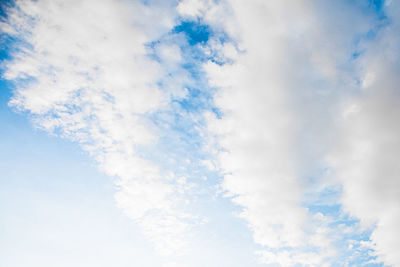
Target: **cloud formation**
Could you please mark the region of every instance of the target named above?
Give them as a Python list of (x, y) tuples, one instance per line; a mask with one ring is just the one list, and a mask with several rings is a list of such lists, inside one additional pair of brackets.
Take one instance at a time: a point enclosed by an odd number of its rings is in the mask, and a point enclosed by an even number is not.
[[(29, 1), (19, 0), (8, 11), (8, 22), (2, 24), (2, 31), (17, 39), (19, 44), (15, 49), (12, 60), (5, 63), (5, 79), (18, 81), (15, 95), (10, 104), (18, 109), (29, 112), (37, 126), (51, 132), (76, 141), (95, 158), (102, 170), (109, 175), (116, 178), (116, 184), (119, 188), (116, 198), (117, 205), (130, 217), (139, 223), (161, 254), (172, 254), (182, 247), (190, 216), (179, 209), (181, 194), (177, 193), (177, 176), (164, 174), (158, 165), (144, 156), (146, 148), (154, 146), (158, 141), (158, 128), (150, 118), (153, 112), (167, 109), (171, 99), (178, 99), (185, 96), (185, 72), (181, 71), (173, 81), (163, 80), (167, 73), (172, 73), (181, 59), (179, 46), (155, 46), (159, 59), (151, 58), (152, 51), (148, 44), (169, 32), (174, 24), (175, 13), (170, 2), (154, 1), (146, 5), (138, 1)], [(154, 17), (158, 17), (158, 23), (153, 22)]]
[(127, 1), (123, 0), (81, 1), (18, 0), (7, 12), (7, 21), (1, 23), (1, 30), (17, 40), (10, 60), (4, 63), (4, 78), (15, 81), (16, 89), (10, 105), (29, 113), (37, 127), (75, 141), (94, 157), (103, 171), (115, 179), (118, 190), (115, 196), (117, 206), (139, 224), (161, 254), (172, 255), (182, 251), (193, 226), (200, 220), (188, 204), (202, 191), (210, 192), (217, 181), (192, 183), (195, 179), (219, 172), (221, 193), (241, 209), (239, 215), (248, 225), (258, 249), (256, 253), (260, 263), (284, 266), (347, 266), (381, 262), (400, 267), (399, 248), (400, 201), (399, 136), (398, 118), (400, 114), (398, 90), (399, 54), (399, 4), (387, 1), (383, 7), (376, 1), (285, 1), (237, 0)]
[[(356, 81), (359, 67), (353, 58), (355, 53), (364, 47), (355, 40), (360, 40), (379, 23), (377, 17), (367, 3), (321, 3), (306, 1), (284, 1), (274, 2), (252, 1), (227, 1), (231, 7), (229, 19), (225, 26), (233, 40), (216, 48), (222, 55), (233, 59), (233, 63), (221, 64), (210, 60), (205, 66), (211, 85), (220, 88), (215, 98), (216, 106), (223, 112), (221, 117), (210, 114), (209, 129), (215, 135), (223, 151), (219, 152), (218, 163), (224, 175), (222, 187), (235, 203), (243, 207), (243, 212), (239, 215), (247, 221), (254, 234), (254, 241), (267, 249), (259, 252), (262, 262), (270, 264), (278, 263), (282, 266), (327, 266), (333, 262), (340, 262), (344, 251), (336, 245), (345, 234), (344, 230), (326, 210), (339, 202), (339, 198), (332, 198), (323, 205), (317, 203), (332, 189), (339, 194), (338, 186), (343, 186), (343, 203), (350, 214), (362, 219), (372, 216), (378, 225), (371, 238), (379, 240), (382, 230), (379, 224), (396, 225), (397, 215), (393, 218), (384, 218), (369, 210), (375, 205), (384, 206), (393, 213), (398, 207), (398, 193), (396, 188), (398, 177), (397, 164), (390, 159), (388, 168), (379, 165), (379, 153), (375, 150), (377, 162), (371, 158), (364, 163), (351, 160), (351, 147), (362, 141), (358, 135), (351, 140), (347, 139), (357, 132), (367, 135), (380, 133), (370, 128), (352, 129), (358, 125), (352, 121), (345, 127), (349, 135), (339, 135), (338, 118), (342, 112), (343, 104), (353, 92), (359, 88)], [(388, 206), (378, 199), (365, 201), (369, 194), (361, 189), (369, 186), (364, 172), (371, 174), (367, 166), (378, 169), (387, 169), (390, 174), (388, 187), (379, 190), (371, 184), (370, 189), (382, 195), (392, 191)], [(395, 254), (390, 248), (398, 247), (397, 240), (388, 238), (396, 229), (387, 231), (385, 252), (390, 258), (378, 258), (392, 264), (397, 263), (391, 259)], [(384, 127), (380, 127), (383, 135), (392, 135), (391, 142), (396, 142), (396, 124), (393, 119)], [(335, 157), (343, 166), (324, 159), (344, 141), (344, 146)], [(358, 177), (347, 179), (347, 168), (358, 173)], [(396, 107), (395, 98), (389, 97), (394, 102), (381, 104), (389, 106), (391, 111)], [(337, 182), (326, 170), (332, 170), (341, 178)], [(371, 114), (382, 114), (381, 106), (371, 109)], [(374, 121), (360, 119), (373, 128)], [(365, 207), (364, 213), (355, 210), (359, 206)], [(233, 44), (237, 53), (228, 52)], [(375, 50), (368, 52), (374, 55), (380, 54)], [(355, 224), (353, 233), (360, 231)], [(362, 66), (369, 66), (370, 62), (363, 62)], [(382, 101), (373, 96), (373, 102)], [(350, 258), (342, 263), (350, 264)], [(359, 101), (361, 96), (352, 96)], [(376, 137), (367, 137), (369, 142)], [(334, 220), (327, 224), (323, 222), (327, 220)]]

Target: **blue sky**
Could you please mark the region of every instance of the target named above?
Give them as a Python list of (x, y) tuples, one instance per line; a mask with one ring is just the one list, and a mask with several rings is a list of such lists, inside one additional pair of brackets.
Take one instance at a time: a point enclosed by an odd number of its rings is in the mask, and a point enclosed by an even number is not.
[(400, 114), (398, 93), (400, 8), (394, 1), (277, 2), (192, 0), (172, 1), (77, 1), (19, 0), (12, 4), (2, 2), (1, 39), (0, 124), (0, 212), (0, 266), (163, 266), (167, 267), (230, 266), (400, 266), (399, 249), (400, 198), (399, 129), (397, 119)]

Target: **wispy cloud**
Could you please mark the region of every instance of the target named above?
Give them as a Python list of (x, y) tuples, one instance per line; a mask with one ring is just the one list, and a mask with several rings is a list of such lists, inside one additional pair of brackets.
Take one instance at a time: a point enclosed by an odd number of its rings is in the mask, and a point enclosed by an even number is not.
[[(177, 206), (182, 206), (183, 191), (189, 186), (173, 173), (169, 173), (148, 156), (147, 151), (156, 151), (160, 136), (160, 127), (152, 117), (155, 112), (168, 113), (171, 101), (185, 97), (186, 91), (184, 86), (188, 79), (186, 71), (180, 68), (182, 60), (179, 46), (159, 43), (152, 47), (151, 43), (170, 32), (175, 24), (176, 14), (170, 2), (153, 2), (145, 4), (139, 1), (99, 1), (16, 1), (15, 7), (8, 9), (8, 24), (2, 23), (2, 30), (16, 38), (19, 42), (12, 59), (6, 63), (4, 77), (16, 81), (17, 89), (10, 105), (30, 113), (37, 126), (51, 132), (76, 141), (95, 158), (103, 172), (116, 178), (116, 184), (119, 189), (115, 197), (118, 206), (130, 217), (139, 223), (160, 252), (164, 254), (176, 253), (183, 245), (192, 217)], [(154, 24), (154, 17), (158, 17), (158, 22)]]

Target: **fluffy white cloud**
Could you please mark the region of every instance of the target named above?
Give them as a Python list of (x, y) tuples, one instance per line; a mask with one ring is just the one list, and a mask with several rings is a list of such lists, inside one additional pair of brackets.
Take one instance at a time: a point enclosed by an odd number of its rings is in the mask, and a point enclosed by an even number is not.
[[(233, 15), (225, 24), (236, 48), (236, 54), (232, 52), (232, 43), (221, 44), (217, 41), (213, 49), (229, 62), (222, 65), (210, 61), (204, 66), (209, 77), (209, 83), (219, 89), (214, 101), (222, 114), (221, 118), (209, 113), (209, 130), (214, 133), (222, 150), (218, 154), (218, 164), (225, 176), (221, 186), (235, 203), (243, 207), (242, 217), (247, 221), (254, 234), (255, 242), (265, 247), (266, 251), (259, 251), (263, 263), (277, 263), (287, 267), (301, 264), (305, 266), (322, 266), (334, 260), (336, 249), (331, 242), (333, 230), (323, 226), (304, 206), (306, 191), (318, 190), (318, 186), (310, 184), (307, 177), (317, 175), (318, 171), (327, 167), (322, 158), (329, 149), (332, 133), (337, 100), (345, 91), (341, 86), (349, 87), (352, 73), (344, 68), (354, 50), (353, 37), (368, 31), (371, 21), (362, 13), (364, 6), (350, 5), (327, 3), (304, 1), (228, 1)], [(328, 183), (323, 176), (315, 180), (324, 189)], [(340, 16), (340, 22), (335, 18)]]

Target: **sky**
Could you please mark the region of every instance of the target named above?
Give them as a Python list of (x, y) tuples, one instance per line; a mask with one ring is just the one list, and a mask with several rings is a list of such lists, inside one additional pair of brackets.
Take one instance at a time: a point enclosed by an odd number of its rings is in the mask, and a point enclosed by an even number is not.
[(337, 266), (400, 267), (400, 123), (400, 3), (389, 0), (324, 1), (310, 0), (68, 0), (2, 0), (0, 7), (0, 266), (13, 267), (87, 266), (144, 267), (248, 267), (265, 266), (276, 267)]

